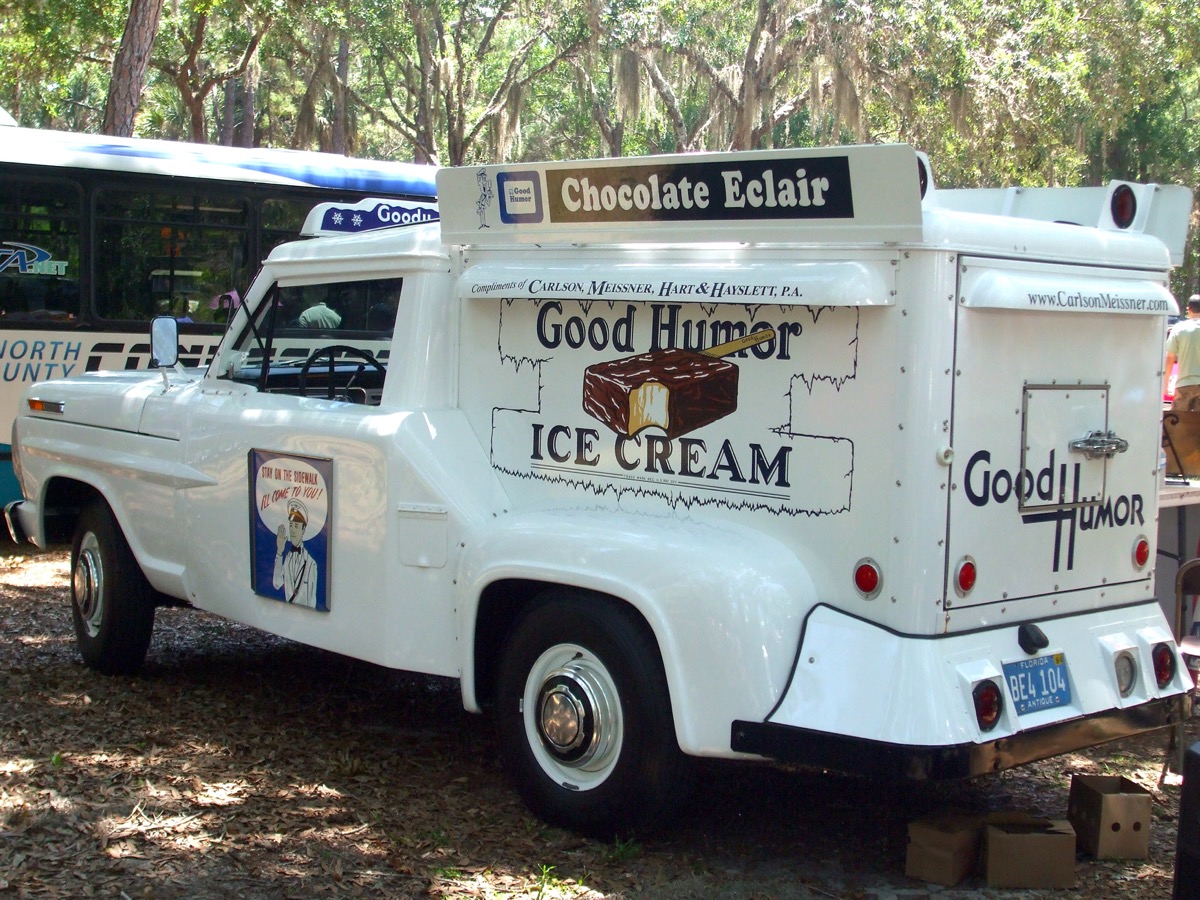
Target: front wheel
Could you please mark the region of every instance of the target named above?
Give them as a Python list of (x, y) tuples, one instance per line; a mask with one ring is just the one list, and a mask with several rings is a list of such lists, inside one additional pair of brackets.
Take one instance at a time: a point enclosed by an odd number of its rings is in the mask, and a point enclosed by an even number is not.
[(687, 760), (678, 749), (667, 686), (657, 647), (647, 627), (606, 597), (554, 590), (529, 610), (517, 621), (500, 667), (498, 725), (501, 753), (521, 795), (531, 810), (548, 822), (604, 839), (620, 837), (631, 831), (659, 824), (683, 798), (689, 781)]
[(135, 674), (144, 661), (152, 634), (155, 614), (154, 595), (109, 507), (103, 503), (93, 503), (81, 515), (74, 536), (71, 559), (72, 578), (71, 589), (73, 621), (79, 651), (87, 665), (105, 674)]

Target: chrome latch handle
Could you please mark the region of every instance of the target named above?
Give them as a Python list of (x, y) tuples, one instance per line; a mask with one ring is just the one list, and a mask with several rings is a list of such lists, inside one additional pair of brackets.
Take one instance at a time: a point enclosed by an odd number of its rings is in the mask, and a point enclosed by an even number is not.
[(1083, 453), (1087, 459), (1092, 460), (1102, 458), (1111, 459), (1115, 454), (1127, 452), (1129, 446), (1129, 442), (1116, 436), (1113, 431), (1103, 431), (1097, 430), (1090, 433), (1084, 438), (1069, 442), (1069, 451)]

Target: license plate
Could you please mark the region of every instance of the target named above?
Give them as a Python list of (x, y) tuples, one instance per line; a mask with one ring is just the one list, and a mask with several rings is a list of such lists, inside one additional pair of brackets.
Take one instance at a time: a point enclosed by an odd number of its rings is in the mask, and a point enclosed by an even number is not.
[(1066, 705), (1072, 702), (1065, 654), (1056, 653), (1038, 657), (1004, 664), (1003, 668), (1006, 681), (1018, 716)]

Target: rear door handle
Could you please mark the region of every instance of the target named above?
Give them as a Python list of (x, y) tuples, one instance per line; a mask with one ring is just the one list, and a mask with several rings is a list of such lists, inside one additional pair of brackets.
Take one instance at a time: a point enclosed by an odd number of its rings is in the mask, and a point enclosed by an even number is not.
[(1125, 453), (1129, 447), (1129, 442), (1116, 436), (1112, 430), (1104, 432), (1096, 429), (1083, 438), (1069, 442), (1069, 451), (1083, 453), (1087, 459), (1092, 460), (1101, 458), (1110, 459), (1118, 453)]

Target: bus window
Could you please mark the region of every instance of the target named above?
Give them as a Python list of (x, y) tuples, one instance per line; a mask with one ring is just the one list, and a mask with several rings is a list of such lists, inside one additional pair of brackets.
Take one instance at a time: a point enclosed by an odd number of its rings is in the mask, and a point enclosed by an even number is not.
[(275, 247), (287, 241), (295, 240), (314, 204), (309, 198), (298, 199), (288, 198), (268, 198), (263, 201), (261, 208), (261, 252), (264, 257)]
[(247, 198), (231, 193), (181, 194), (170, 188), (135, 190), (105, 188), (98, 191), (96, 203), (95, 314), (103, 320), (147, 320), (162, 313), (189, 322), (212, 322), (214, 309), (207, 300), (232, 290), (243, 290), (249, 280), (246, 246), (249, 238)]
[(197, 316), (201, 315), (200, 298), (204, 291), (203, 284), (205, 273), (197, 270), (167, 269), (157, 269), (151, 272), (151, 293), (154, 305), (155, 315), (164, 315), (173, 316), (180, 320), (195, 321)]
[(70, 181), (33, 178), (15, 178), (6, 182), (4, 191), (0, 193), (0, 324), (74, 321), (79, 314), (80, 240), (81, 205), (79, 188)]

